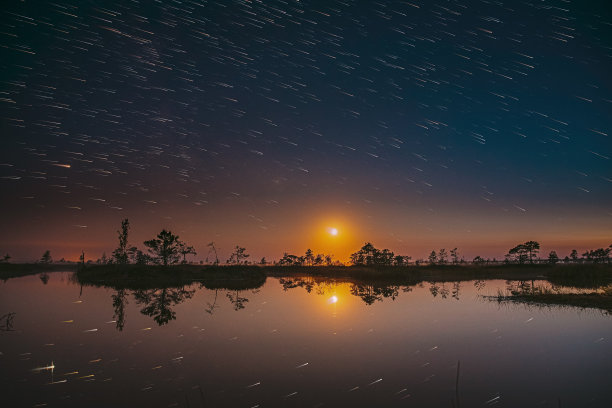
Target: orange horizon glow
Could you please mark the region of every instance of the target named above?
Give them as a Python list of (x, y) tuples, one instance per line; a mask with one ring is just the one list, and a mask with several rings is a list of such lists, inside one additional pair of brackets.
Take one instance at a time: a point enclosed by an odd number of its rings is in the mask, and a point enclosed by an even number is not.
[(485, 215), (454, 218), (447, 214), (430, 219), (392, 212), (375, 217), (356, 209), (339, 206), (335, 208), (307, 208), (298, 219), (294, 210), (273, 212), (260, 215), (267, 223), (246, 224), (231, 219), (198, 217), (192, 214), (179, 214), (174, 218), (153, 222), (144, 214), (138, 213), (113, 216), (112, 222), (93, 216), (88, 228), (77, 228), (59, 219), (50, 219), (33, 229), (17, 228), (11, 237), (0, 243), (0, 255), (9, 254), (12, 262), (29, 262), (38, 260), (45, 250), (50, 250), (54, 260), (64, 259), (77, 262), (83, 249), (87, 260), (97, 260), (104, 252), (109, 257), (117, 244), (117, 233), (122, 217), (130, 220), (129, 244), (144, 250), (143, 242), (154, 237), (162, 229), (169, 229), (185, 242), (196, 247), (197, 256), (189, 256), (188, 260), (197, 263), (206, 258), (208, 242), (214, 241), (222, 263), (226, 260), (236, 245), (245, 247), (252, 263), (258, 263), (264, 256), (268, 262), (278, 261), (284, 253), (303, 255), (309, 248), (316, 254), (332, 254), (334, 259), (347, 265), (351, 254), (359, 250), (368, 241), (379, 249), (387, 248), (398, 255), (412, 256), (412, 261), (426, 258), (432, 250), (458, 248), (460, 256), (470, 262), (476, 255), (486, 258), (502, 260), (509, 249), (524, 241), (533, 240), (541, 243), (540, 258), (546, 258), (552, 249), (562, 258), (575, 249), (581, 253), (589, 249), (606, 248), (610, 243), (609, 227), (589, 219), (568, 221), (564, 223), (547, 223), (542, 227), (542, 220), (526, 217), (495, 219)]

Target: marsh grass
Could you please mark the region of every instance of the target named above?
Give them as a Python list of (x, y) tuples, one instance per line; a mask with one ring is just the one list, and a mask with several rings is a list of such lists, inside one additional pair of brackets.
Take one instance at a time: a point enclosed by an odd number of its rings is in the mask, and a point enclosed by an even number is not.
[(72, 263), (53, 263), (49, 264), (39, 263), (25, 263), (21, 264), (5, 263), (0, 263), (0, 279), (6, 280), (8, 279), (31, 275), (44, 272), (65, 271), (69, 272), (77, 270), (78, 264)]
[(599, 309), (612, 315), (612, 295), (599, 292), (592, 292), (590, 293), (542, 293), (523, 295), (518, 295), (498, 297), (498, 301), (508, 301), (531, 304), (540, 305), (567, 306), (582, 308)]
[(78, 269), (75, 275), (75, 279), (79, 284), (110, 287), (116, 289), (128, 289), (135, 290), (150, 289), (162, 287), (181, 287), (194, 283), (198, 283), (209, 289), (223, 289), (242, 290), (259, 288), (265, 283), (266, 277), (261, 268), (254, 266), (207, 266), (186, 264), (169, 266), (152, 265), (99, 265), (87, 266)]
[(490, 300), (495, 300), (500, 303), (509, 302), (537, 305), (560, 306), (575, 307), (585, 309), (598, 309), (604, 311), (609, 314), (612, 314), (612, 285), (597, 287), (595, 291), (586, 292), (581, 290), (576, 292), (576, 286), (571, 287), (572, 290), (568, 291), (553, 285), (552, 287), (539, 285), (524, 291), (504, 291), (499, 288), (496, 296), (484, 296)]

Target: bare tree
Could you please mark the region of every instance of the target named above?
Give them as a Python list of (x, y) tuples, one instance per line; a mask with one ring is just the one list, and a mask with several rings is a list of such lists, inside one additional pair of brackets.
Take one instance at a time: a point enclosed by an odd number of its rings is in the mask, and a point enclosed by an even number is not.
[(214, 254), (215, 262), (212, 264), (217, 265), (219, 264), (219, 261), (216, 249), (214, 242), (211, 242), (206, 246), (210, 248), (206, 257), (206, 262), (208, 263), (209, 256), (211, 253)]
[(238, 265), (244, 263), (242, 262), (246, 263), (246, 257), (247, 259), (250, 255), (246, 253), (246, 248), (237, 245), (232, 253), (230, 257), (227, 261), (228, 264), (233, 264)]
[(128, 235), (130, 226), (129, 225), (129, 221), (127, 218), (122, 220), (120, 230), (117, 231), (119, 243), (117, 248), (113, 252), (113, 257), (117, 264), (129, 264), (128, 251)]

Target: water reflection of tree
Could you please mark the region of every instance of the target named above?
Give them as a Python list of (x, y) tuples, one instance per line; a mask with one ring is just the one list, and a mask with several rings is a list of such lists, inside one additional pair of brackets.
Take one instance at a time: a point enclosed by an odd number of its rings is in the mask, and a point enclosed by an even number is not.
[(439, 294), (442, 299), (446, 299), (450, 295), (453, 299), (459, 300), (460, 291), (461, 287), (461, 281), (451, 282), (452, 286), (450, 290), (447, 286), (448, 282), (430, 282), (429, 290), (433, 297), (437, 297)]
[(459, 300), (460, 288), (460, 283), (458, 280), (457, 282), (453, 282), (452, 286), (452, 290), (451, 295), (453, 299)]
[(237, 311), (245, 308), (245, 303), (249, 301), (249, 299), (245, 297), (240, 296), (240, 293), (237, 289), (234, 294), (234, 292), (228, 292), (226, 295), (230, 301), (233, 305), (234, 310)]
[(48, 283), (50, 277), (48, 273), (44, 272), (40, 274), (39, 277), (42, 283), (45, 285)]
[(117, 330), (122, 331), (125, 324), (125, 307), (127, 304), (127, 298), (128, 292), (124, 289), (120, 289), (115, 292), (111, 297), (112, 297), (114, 312), (113, 318), (114, 318), (116, 322), (116, 326)]
[(377, 301), (381, 301), (385, 298), (391, 298), (393, 301), (399, 294), (400, 286), (378, 286), (363, 284), (351, 284), (350, 292), (352, 295), (360, 297), (367, 305), (371, 305)]
[(446, 299), (448, 296), (450, 292), (448, 288), (446, 286), (446, 282), (442, 282), (442, 287), (440, 291), (440, 294), (443, 299)]
[(486, 284), (485, 280), (475, 280), (473, 286), (479, 291), (483, 289), (486, 285)]
[(206, 308), (205, 309), (206, 312), (212, 315), (213, 314), (215, 309), (219, 307), (216, 305), (218, 294), (218, 289), (215, 289), (215, 295), (214, 299), (212, 303), (208, 302), (207, 303), (208, 307)]
[(512, 295), (527, 294), (533, 294), (535, 287), (535, 281), (518, 280), (520, 281), (506, 281), (507, 289)]
[(317, 284), (312, 277), (308, 277), (304, 278), (279, 278), (279, 282), (282, 286), (284, 291), (298, 287), (302, 287), (309, 293), (311, 293), (313, 289)]
[(537, 282), (533, 280), (529, 281), (523, 280), (517, 281), (506, 281), (506, 291), (514, 296), (527, 295), (533, 295), (547, 293), (552, 292), (557, 293), (562, 291), (562, 287), (553, 283), (549, 282)]
[[(424, 282), (419, 282), (412, 285), (401, 285), (366, 281), (368, 282), (350, 283), (350, 293), (354, 296), (361, 298), (367, 305), (371, 305), (378, 301), (382, 301), (387, 298), (394, 300), (399, 296), (400, 290), (405, 293), (412, 292), (415, 287), (421, 288), (425, 288)], [(279, 282), (285, 291), (299, 287), (303, 288), (309, 293), (313, 292), (319, 295), (326, 295), (333, 293), (337, 290), (338, 282), (325, 278), (293, 278), (279, 278)], [(427, 282), (429, 291), (433, 297), (439, 296), (443, 299), (452, 298), (459, 301), (461, 291), (461, 281), (447, 282), (442, 281), (440, 282)], [(484, 281), (475, 281), (474, 286), (480, 289), (485, 285)]]
[(171, 320), (176, 319), (176, 313), (170, 308), (179, 304), (193, 297), (195, 290), (188, 290), (184, 288), (164, 288), (162, 289), (140, 290), (134, 291), (134, 297), (137, 303), (145, 306), (141, 311), (142, 314), (152, 317), (159, 326), (166, 324)]
[(435, 298), (439, 294), (440, 288), (437, 283), (438, 282), (433, 282), (429, 284), (431, 285), (430, 286), (429, 290), (433, 297)]

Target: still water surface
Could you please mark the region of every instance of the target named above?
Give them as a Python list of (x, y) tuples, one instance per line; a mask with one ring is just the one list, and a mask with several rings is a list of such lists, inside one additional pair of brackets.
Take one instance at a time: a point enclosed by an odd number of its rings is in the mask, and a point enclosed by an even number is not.
[(140, 291), (82, 287), (71, 280), (71, 273), (49, 273), (47, 282), (36, 275), (13, 279), (0, 284), (0, 315), (11, 314), (0, 330), (0, 375), (2, 406), (93, 407), (318, 407), (396, 407), (490, 407), (609, 407), (612, 400), (612, 317), (599, 311), (500, 303), (482, 298), (519, 283), (496, 280), (407, 286), (362, 286), (338, 280), (268, 278), (262, 287), (249, 290), (209, 290), (197, 284), (182, 288)]

